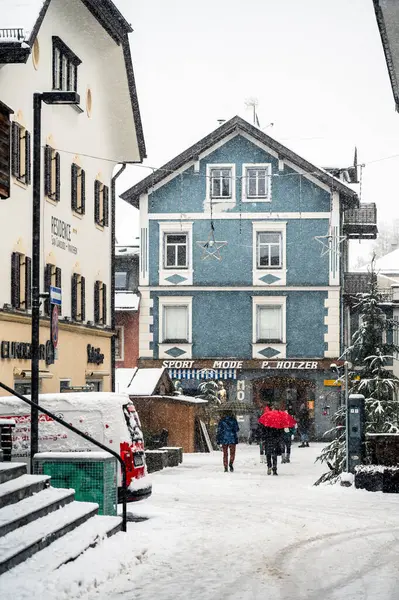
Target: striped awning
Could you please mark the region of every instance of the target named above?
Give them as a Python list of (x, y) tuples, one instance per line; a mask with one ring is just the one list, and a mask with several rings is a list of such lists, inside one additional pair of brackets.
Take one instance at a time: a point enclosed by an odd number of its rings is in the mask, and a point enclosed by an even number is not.
[(236, 369), (168, 369), (169, 374), (172, 379), (181, 379), (190, 380), (199, 379), (203, 380), (212, 379), (221, 380), (236, 379), (237, 377)]

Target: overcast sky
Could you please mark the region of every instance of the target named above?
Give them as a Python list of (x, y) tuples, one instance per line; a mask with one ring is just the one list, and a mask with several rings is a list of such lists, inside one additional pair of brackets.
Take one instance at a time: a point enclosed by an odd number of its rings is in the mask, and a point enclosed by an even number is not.
[[(244, 102), (251, 97), (257, 98), (260, 124), (268, 134), (319, 166), (350, 165), (357, 144), (359, 162), (366, 165), (363, 170), (362, 201), (377, 203), (380, 220), (389, 221), (399, 217), (398, 187), (399, 167), (399, 116), (395, 109), (382, 47), (371, 0), (234, 0), (114, 0), (134, 29), (130, 39), (140, 106), (148, 157), (143, 164), (158, 167), (216, 128), (218, 119), (228, 119), (237, 114), (251, 121), (251, 114)], [(137, 212), (118, 199), (117, 214), (117, 243), (131, 243), (138, 234)], [(120, 179), (118, 193), (122, 192), (151, 172), (147, 168), (131, 166)], [(356, 243), (355, 254), (367, 249), (367, 245)], [(395, 158), (379, 160), (397, 154)]]

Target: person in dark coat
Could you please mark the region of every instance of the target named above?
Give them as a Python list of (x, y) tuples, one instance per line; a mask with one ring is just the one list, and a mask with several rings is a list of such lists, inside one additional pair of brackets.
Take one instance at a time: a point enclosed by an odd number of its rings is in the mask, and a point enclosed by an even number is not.
[(309, 438), (310, 418), (309, 411), (305, 403), (302, 403), (298, 415), (298, 427), (301, 440), (301, 444), (298, 447), (300, 448), (309, 447)]
[(259, 435), (263, 442), (263, 446), (266, 457), (268, 475), (278, 475), (277, 470), (277, 457), (281, 455), (282, 451), (281, 449), (282, 441), (283, 429), (280, 429), (272, 427), (267, 427), (259, 423)]
[(230, 471), (233, 472), (235, 467), (233, 467), (236, 451), (236, 446), (238, 442), (238, 434), (239, 428), (238, 423), (234, 415), (231, 411), (225, 411), (222, 416), (218, 424), (217, 434), (216, 438), (217, 444), (222, 446), (224, 471), (227, 472), (229, 467)]

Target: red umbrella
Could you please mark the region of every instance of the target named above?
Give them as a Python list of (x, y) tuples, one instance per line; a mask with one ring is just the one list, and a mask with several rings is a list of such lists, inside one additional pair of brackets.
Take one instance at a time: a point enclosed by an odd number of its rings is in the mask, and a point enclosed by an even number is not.
[(285, 411), (275, 410), (271, 410), (266, 407), (265, 411), (259, 419), (258, 422), (267, 427), (275, 428), (279, 429), (290, 428), (295, 427), (296, 423), (295, 419)]

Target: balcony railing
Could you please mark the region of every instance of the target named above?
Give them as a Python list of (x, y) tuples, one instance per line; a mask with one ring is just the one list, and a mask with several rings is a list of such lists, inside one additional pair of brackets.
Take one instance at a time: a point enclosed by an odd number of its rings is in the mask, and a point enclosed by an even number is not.
[[(371, 274), (369, 273), (345, 273), (344, 280), (343, 292), (347, 299), (350, 298), (356, 299), (357, 294), (364, 294), (370, 292)], [(392, 288), (378, 288), (378, 295), (381, 303), (389, 302), (389, 303), (394, 301), (393, 291)]]
[(24, 39), (24, 30), (20, 28), (0, 28), (0, 41), (3, 40), (13, 40), (20, 41)]
[(376, 239), (378, 231), (377, 224), (377, 209), (375, 203), (366, 203), (368, 204), (363, 204), (358, 208), (346, 210), (344, 213), (343, 228), (343, 233), (347, 235), (351, 239)]

